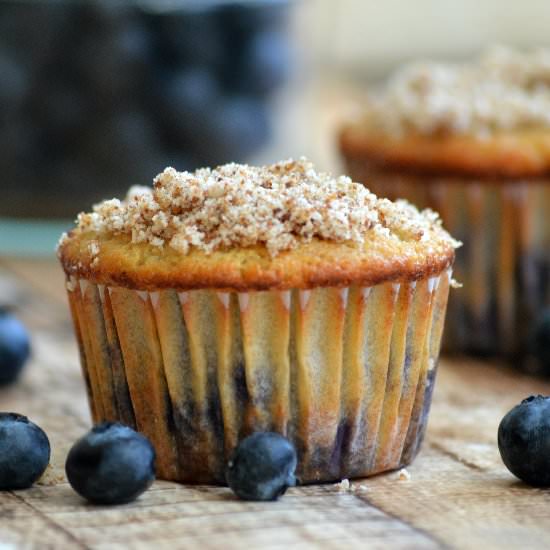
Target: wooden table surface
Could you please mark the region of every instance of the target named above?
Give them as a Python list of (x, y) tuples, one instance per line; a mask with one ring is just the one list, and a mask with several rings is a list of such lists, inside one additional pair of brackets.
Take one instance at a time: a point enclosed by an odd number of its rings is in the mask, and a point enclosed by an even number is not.
[(32, 331), (33, 357), (18, 385), (0, 390), (0, 410), (24, 413), (44, 428), (52, 444), (52, 464), (42, 479), (30, 490), (0, 493), (0, 548), (70, 549), (75, 548), (253, 548), (550, 548), (550, 492), (531, 488), (514, 479), (501, 463), (495, 441), (498, 422), (508, 409), (530, 393), (550, 393), (550, 384), (514, 373), (501, 365), (445, 358), (441, 363), (427, 437), (423, 449), (413, 465), (408, 468), (409, 480), (395, 472), (368, 479), (352, 481), (349, 488), (336, 484), (293, 488), (276, 503), (250, 503), (237, 501), (227, 488), (184, 485), (159, 481), (136, 502), (118, 507), (98, 507), (89, 505), (71, 490), (64, 476), (64, 460), (71, 443), (89, 429), (90, 423), (60, 270), (53, 261), (41, 261), (0, 259), (0, 303), (10, 303)]

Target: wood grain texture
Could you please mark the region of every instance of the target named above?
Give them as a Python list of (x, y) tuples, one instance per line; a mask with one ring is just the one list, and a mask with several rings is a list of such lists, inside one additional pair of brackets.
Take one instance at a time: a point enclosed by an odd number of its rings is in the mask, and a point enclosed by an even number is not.
[(0, 390), (0, 410), (14, 410), (27, 415), (47, 430), (53, 447), (52, 464), (40, 482), (30, 490), (0, 493), (0, 546), (10, 548), (247, 548), (444, 548), (546, 548), (550, 546), (550, 492), (529, 488), (513, 478), (502, 465), (496, 445), (496, 429), (503, 414), (520, 399), (531, 393), (550, 393), (550, 384), (515, 373), (501, 366), (462, 360), (444, 360), (439, 372), (427, 438), (422, 451), (408, 471), (411, 479), (401, 480), (397, 472), (352, 482), (349, 489), (334, 485), (319, 485), (292, 489), (277, 503), (248, 503), (235, 500), (228, 489), (158, 482), (136, 502), (118, 507), (94, 507), (87, 504), (72, 491), (64, 477), (64, 460), (71, 443), (88, 429), (90, 420), (60, 271), (48, 263), (0, 261), (0, 303), (11, 302), (32, 331), (34, 355), (19, 384)]

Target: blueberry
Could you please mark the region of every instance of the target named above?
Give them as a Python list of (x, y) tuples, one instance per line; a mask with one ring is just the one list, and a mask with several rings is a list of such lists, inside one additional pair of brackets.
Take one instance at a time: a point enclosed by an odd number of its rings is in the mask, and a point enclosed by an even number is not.
[(40, 478), (48, 465), (50, 457), (50, 444), (48, 438), (42, 429), (32, 422), (25, 416), (14, 413), (0, 412), (0, 490), (9, 490), (24, 489), (29, 487)]
[(550, 398), (539, 395), (528, 397), (506, 414), (499, 425), (498, 434), (498, 445), (502, 459), (507, 468), (516, 476), (530, 485), (543, 487), (550, 486)]
[(146, 491), (155, 479), (155, 450), (147, 438), (128, 427), (118, 423), (105, 422), (96, 426), (74, 444), (67, 457), (65, 467), (68, 481), (76, 492), (91, 502), (97, 504), (118, 504), (130, 502)]
[(20, 374), (24, 365), (30, 356), (30, 342), (27, 330), (23, 324), (12, 315), (7, 312), (0, 309), (0, 386), (14, 382)]
[(228, 463), (226, 470), (226, 480), (229, 486), (238, 497), (245, 500), (256, 500), (261, 501), (276, 500), (279, 496), (283, 495), (288, 487), (296, 485), (295, 470), (297, 463), (297, 455), (292, 443), (280, 434), (269, 432), (257, 432), (246, 438), (239, 443)]

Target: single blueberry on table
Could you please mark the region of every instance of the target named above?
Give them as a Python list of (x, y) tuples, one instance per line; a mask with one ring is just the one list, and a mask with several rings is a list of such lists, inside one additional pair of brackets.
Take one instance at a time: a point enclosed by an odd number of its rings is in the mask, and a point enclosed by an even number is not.
[(132, 501), (149, 488), (155, 478), (155, 452), (153, 446), (146, 437), (130, 428), (119, 423), (104, 422), (94, 427), (73, 445), (67, 457), (65, 467), (68, 481), (76, 492), (94, 504), (120, 504)]
[(498, 428), (498, 446), (503, 461), (509, 471), (526, 483), (535, 486), (543, 487), (550, 486), (550, 398), (539, 395), (526, 398), (505, 415)]
[(15, 413), (0, 412), (0, 490), (14, 490), (27, 488), (40, 478), (48, 465), (50, 457), (50, 444), (48, 438), (42, 429), (32, 422), (25, 416)]
[(27, 330), (23, 324), (11, 314), (0, 308), (0, 386), (14, 382), (18, 377), (22, 369), (30, 354), (30, 342)]
[(283, 495), (288, 487), (296, 485), (295, 471), (297, 463), (296, 451), (292, 443), (280, 434), (271, 432), (257, 432), (242, 440), (236, 448), (228, 463), (226, 470), (226, 480), (229, 486), (238, 497), (245, 500), (265, 501), (276, 500), (279, 496)]

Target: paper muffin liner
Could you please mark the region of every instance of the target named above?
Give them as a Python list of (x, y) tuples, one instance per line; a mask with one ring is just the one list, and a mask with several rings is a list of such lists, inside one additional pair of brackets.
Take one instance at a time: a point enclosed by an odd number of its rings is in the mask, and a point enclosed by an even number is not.
[(354, 179), (365, 182), (374, 193), (393, 199), (400, 197), (407, 199), (419, 207), (431, 207), (441, 214), (446, 229), (465, 244), (458, 252), (454, 268), (458, 280), (464, 284), (464, 288), (454, 293), (450, 301), (444, 348), (449, 351), (505, 356), (526, 367), (536, 368), (530, 360), (534, 329), (543, 310), (550, 305), (550, 180), (489, 180), (461, 178), (447, 178), (391, 173), (360, 159), (348, 159), (348, 167)]
[(416, 282), (380, 284), (369, 288), (360, 287), (238, 293), (209, 290), (144, 292), (115, 287), (111, 288), (72, 278), (66, 283), (94, 422), (116, 419), (139, 430), (149, 437), (156, 448), (158, 477), (183, 482), (224, 483), (224, 462), (239, 440), (254, 431), (269, 430), (283, 433), (294, 443), (299, 455), (298, 478), (304, 483), (365, 476), (407, 465), (417, 452), (425, 429), (434, 381), (450, 280), (450, 270)]

